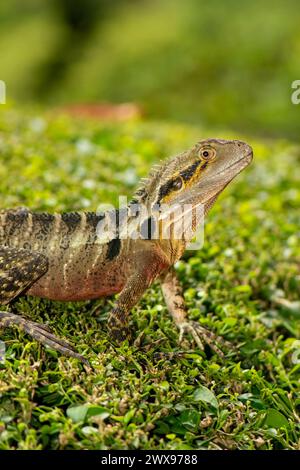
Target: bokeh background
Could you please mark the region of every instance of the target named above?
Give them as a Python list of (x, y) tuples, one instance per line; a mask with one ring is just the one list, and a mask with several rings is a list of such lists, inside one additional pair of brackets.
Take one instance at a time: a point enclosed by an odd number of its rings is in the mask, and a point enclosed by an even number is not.
[(8, 99), (23, 103), (30, 102), (59, 106), (71, 103), (134, 102), (140, 106), (146, 117), (191, 122), (216, 128), (220, 127), (265, 136), (285, 136), (298, 140), (300, 107), (291, 104), (291, 83), (300, 77), (300, 9), (298, 0), (267, 0), (261, 1), (215, 0), (87, 0), (12, 0), (0, 3), (0, 79), (6, 81)]

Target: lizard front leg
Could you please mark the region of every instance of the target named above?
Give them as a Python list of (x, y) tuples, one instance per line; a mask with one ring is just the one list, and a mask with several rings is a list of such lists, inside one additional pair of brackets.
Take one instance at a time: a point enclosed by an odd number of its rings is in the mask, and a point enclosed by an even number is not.
[(125, 286), (121, 292), (115, 306), (109, 315), (108, 322), (108, 328), (113, 339), (117, 341), (123, 341), (130, 338), (130, 331), (128, 325), (128, 320), (131, 309), (135, 306), (149, 286), (161, 271), (159, 261), (155, 261), (147, 260), (144, 254), (144, 260), (141, 254), (141, 264), (138, 268), (137, 272), (130, 276)]
[(179, 342), (181, 342), (184, 334), (188, 333), (191, 334), (195, 342), (200, 349), (204, 350), (203, 342), (207, 343), (216, 353), (222, 357), (223, 353), (218, 345), (229, 344), (221, 338), (203, 327), (197, 321), (188, 321), (187, 316), (187, 312), (183, 295), (182, 289), (173, 266), (161, 277), (161, 284), (162, 290), (168, 309), (172, 316), (180, 332)]
[[(19, 248), (14, 248), (2, 246), (0, 248), (0, 303), (7, 304), (13, 300), (19, 295), (31, 287), (48, 269), (48, 260), (42, 254)], [(52, 334), (48, 326), (42, 325), (32, 321), (25, 319), (18, 315), (7, 311), (0, 311), (0, 328), (5, 328), (15, 326), (20, 327), (38, 341), (56, 350), (65, 355), (74, 357), (86, 363), (86, 360), (74, 350), (74, 348), (65, 341)]]

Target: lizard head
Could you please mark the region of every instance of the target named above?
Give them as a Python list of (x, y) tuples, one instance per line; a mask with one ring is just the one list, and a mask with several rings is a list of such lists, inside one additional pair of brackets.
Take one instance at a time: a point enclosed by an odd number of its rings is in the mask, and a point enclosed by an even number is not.
[[(169, 224), (176, 219), (185, 217), (188, 212), (201, 206), (206, 214), (217, 198), (217, 197), (230, 182), (237, 175), (250, 164), (253, 156), (252, 148), (247, 144), (241, 141), (235, 140), (207, 139), (199, 142), (190, 149), (169, 159), (153, 171), (143, 185), (136, 193), (135, 200), (147, 206), (146, 208), (167, 206), (183, 208), (178, 216), (171, 218)], [(184, 234), (188, 238), (192, 238), (191, 234)]]
[(199, 142), (189, 150), (171, 158), (156, 168), (150, 174), (149, 178), (145, 182), (137, 191), (134, 200), (146, 204), (149, 208), (155, 204), (202, 204), (209, 208), (213, 199), (228, 185), (231, 180), (250, 164), (254, 155), (251, 147), (242, 141), (234, 140), (208, 139)]

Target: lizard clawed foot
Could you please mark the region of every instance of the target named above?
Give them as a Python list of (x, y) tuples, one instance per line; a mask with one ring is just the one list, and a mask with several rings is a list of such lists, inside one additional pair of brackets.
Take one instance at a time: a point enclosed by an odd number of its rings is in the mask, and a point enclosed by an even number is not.
[(4, 311), (0, 313), (0, 328), (10, 327), (15, 325), (19, 326), (22, 330), (30, 335), (39, 342), (50, 347), (55, 350), (66, 356), (72, 357), (77, 359), (89, 366), (89, 362), (81, 355), (75, 351), (74, 347), (64, 340), (56, 336), (52, 333), (50, 328), (46, 325), (41, 324), (25, 319), (18, 315), (8, 312)]
[(128, 340), (130, 341), (131, 337), (131, 332), (129, 327), (128, 326), (127, 322), (124, 322), (119, 316), (115, 315), (113, 311), (112, 311), (108, 319), (108, 325), (109, 333), (113, 342), (118, 343)]
[(224, 357), (224, 354), (220, 347), (225, 346), (232, 349), (233, 347), (230, 343), (225, 340), (214, 333), (208, 330), (195, 321), (185, 322), (178, 325), (179, 331), (179, 343), (181, 343), (185, 334), (190, 334), (197, 345), (201, 350), (204, 350), (204, 343), (210, 346), (210, 347), (215, 353), (221, 357)]
[(123, 342), (126, 340), (130, 341), (131, 339), (131, 334), (130, 329), (126, 327), (121, 327), (123, 328), (119, 328), (113, 329), (115, 328), (110, 329), (110, 335), (113, 342), (118, 344), (119, 343)]

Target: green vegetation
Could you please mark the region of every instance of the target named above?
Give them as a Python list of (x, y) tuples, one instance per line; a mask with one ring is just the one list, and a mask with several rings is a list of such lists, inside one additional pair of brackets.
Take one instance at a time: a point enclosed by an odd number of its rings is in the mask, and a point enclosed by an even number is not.
[[(159, 287), (154, 285), (133, 312), (131, 322), (137, 334), (144, 331), (143, 350), (126, 344), (116, 349), (110, 344), (104, 322), (114, 299), (67, 304), (23, 297), (13, 306), (22, 314), (40, 322), (47, 321), (55, 333), (70, 340), (92, 362), (93, 370), (89, 372), (82, 364), (43, 347), (18, 330), (6, 330), (0, 338), (6, 342), (6, 359), (0, 365), (0, 449), (196, 449), (275, 449), (299, 449), (300, 435), (299, 351), (300, 343), (299, 267), (300, 263), (299, 232), (300, 174), (294, 171), (300, 164), (300, 148), (283, 140), (257, 140), (224, 131), (219, 137), (242, 137), (255, 147), (255, 163), (227, 188), (207, 219), (204, 249), (188, 253), (176, 267), (184, 287), (190, 317), (223, 336), (239, 348), (228, 351), (223, 361), (207, 350), (205, 354), (190, 345), (186, 356), (156, 363), (154, 353), (160, 351), (179, 351), (178, 334), (166, 310)], [(95, 211), (100, 202), (117, 203), (118, 194), (132, 194), (136, 181), (147, 173), (152, 163), (188, 147), (199, 139), (216, 135), (216, 130), (157, 122), (129, 122), (121, 124), (102, 124), (87, 120), (74, 120), (67, 116), (7, 109), (0, 117), (0, 177), (1, 207), (29, 206), (34, 209), (54, 211), (86, 208)]]

